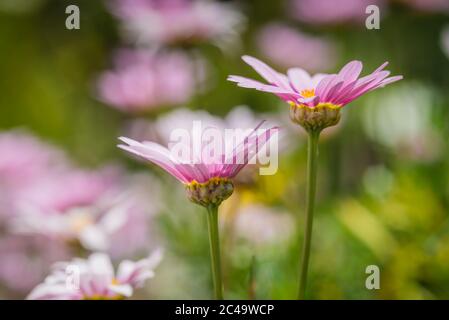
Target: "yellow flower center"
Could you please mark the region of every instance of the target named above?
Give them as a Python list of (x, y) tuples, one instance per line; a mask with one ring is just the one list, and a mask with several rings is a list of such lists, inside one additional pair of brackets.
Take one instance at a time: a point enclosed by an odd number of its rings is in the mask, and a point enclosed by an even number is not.
[(125, 298), (125, 297), (121, 295), (107, 296), (96, 294), (95, 295), (87, 296), (84, 297), (83, 300), (124, 300)]
[[(92, 294), (94, 295), (86, 296), (85, 295), (84, 300), (123, 300), (125, 297), (119, 294), (108, 296), (100, 294)], [(113, 278), (111, 281), (111, 284), (114, 285), (119, 285), (120, 283), (117, 278)]]
[(73, 218), (73, 219), (71, 222), (71, 227), (74, 232), (77, 233), (81, 232), (82, 230), (91, 225), (94, 224), (94, 221), (91, 216), (87, 214), (82, 214), (84, 215), (79, 215)]
[(221, 183), (225, 183), (230, 181), (229, 180), (228, 178), (218, 177), (212, 177), (214, 178), (210, 178), (208, 181), (200, 183), (195, 180), (194, 180), (187, 184), (190, 187), (198, 187), (212, 185), (217, 185)]
[(301, 96), (305, 98), (310, 98), (315, 96), (315, 89), (305, 89), (301, 91), (300, 92)]
[(337, 105), (330, 103), (320, 103), (314, 106), (309, 106), (304, 104), (298, 103), (290, 102), (291, 107), (290, 110), (290, 117), (292, 121), (302, 126), (306, 131), (311, 132), (319, 132), (325, 128), (335, 125), (339, 122), (340, 118), (340, 113), (341, 105)]
[(310, 109), (338, 109), (342, 108), (342, 105), (338, 105), (330, 103), (320, 103), (314, 106), (310, 106), (292, 101), (288, 101), (288, 104), (292, 107)]

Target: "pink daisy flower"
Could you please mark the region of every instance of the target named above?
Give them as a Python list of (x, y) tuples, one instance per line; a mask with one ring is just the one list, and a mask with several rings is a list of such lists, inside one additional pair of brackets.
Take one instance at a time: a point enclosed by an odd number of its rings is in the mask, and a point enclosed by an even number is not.
[(154, 270), (160, 262), (162, 258), (162, 250), (157, 250), (147, 258), (135, 262), (127, 260), (121, 262), (116, 273), (113, 267), (109, 256), (103, 253), (92, 253), (87, 260), (76, 258), (69, 262), (60, 262), (55, 264), (52, 273), (45, 279), (43, 283), (34, 288), (27, 298), (31, 300), (103, 300), (124, 299), (132, 296), (135, 289), (143, 286), (146, 281), (154, 276)]
[[(235, 147), (230, 145), (230, 141), (226, 141), (225, 139), (211, 148), (210, 141), (202, 141), (199, 150), (200, 156), (195, 156), (194, 159), (187, 159), (178, 155), (167, 148), (153, 142), (148, 141), (140, 142), (124, 137), (118, 138), (127, 145), (119, 145), (118, 147), (153, 163), (157, 165), (169, 173), (181, 182), (187, 186), (189, 198), (194, 202), (206, 206), (210, 204), (219, 204), (233, 193), (233, 185), (230, 179), (234, 178), (254, 157), (270, 138), (277, 132), (278, 128), (262, 129), (260, 128), (264, 122), (262, 121), (257, 127), (247, 134), (242, 136)], [(196, 147), (187, 146), (187, 148), (191, 148), (189, 154), (194, 155)], [(202, 138), (205, 131), (200, 134)]]
[[(193, 122), (192, 135), (187, 132), (179, 132), (183, 138), (187, 137), (189, 141), (184, 143), (176, 142), (169, 149), (153, 142), (147, 141), (140, 142), (124, 137), (118, 138), (127, 145), (119, 145), (118, 147), (157, 165), (169, 173), (185, 185), (188, 198), (194, 203), (204, 206), (207, 210), (212, 275), (214, 287), (215, 299), (223, 299), (223, 286), (221, 276), (220, 252), (218, 222), (218, 206), (233, 193), (234, 188), (232, 179), (254, 158), (269, 139), (277, 132), (279, 128), (261, 129), (263, 122), (249, 132), (231, 132), (233, 136), (228, 136), (227, 131), (223, 132), (216, 127), (209, 126), (204, 130), (195, 127)], [(194, 145), (189, 145), (191, 137)], [(216, 131), (205, 131), (211, 129)]]
[(258, 59), (248, 56), (243, 56), (243, 60), (251, 66), (266, 80), (269, 84), (238, 76), (229, 75), (228, 80), (236, 82), (239, 86), (272, 93), (290, 104), (290, 117), (292, 121), (302, 126), (308, 133), (308, 139), (306, 209), (306, 219), (302, 255), (299, 272), (299, 278), (298, 299), (304, 299), (309, 261), (316, 187), (318, 148), (318, 142), (321, 131), (327, 127), (334, 126), (339, 122), (341, 108), (366, 93), (402, 79), (402, 76), (389, 77), (390, 72), (383, 70), (388, 63), (383, 64), (372, 73), (366, 76), (359, 78), (363, 66), (360, 61), (352, 61), (347, 64), (336, 74), (317, 74), (312, 76), (302, 69), (298, 68), (289, 68), (286, 75), (279, 73)]
[[(336, 124), (339, 119), (339, 109), (368, 92), (402, 79), (402, 76), (389, 77), (390, 72), (385, 70), (386, 62), (369, 75), (359, 78), (363, 66), (362, 62), (354, 60), (348, 63), (336, 74), (318, 74), (311, 76), (304, 70), (300, 68), (292, 68), (288, 70), (286, 75), (279, 73), (258, 59), (248, 56), (243, 56), (242, 59), (264, 78), (268, 84), (243, 77), (232, 75), (228, 77), (229, 81), (235, 82), (241, 87), (249, 88), (272, 93), (276, 95), (291, 105), (291, 118), (309, 130), (318, 127), (324, 128)], [(312, 114), (312, 111), (326, 112), (325, 116)]]
[(345, 65), (338, 74), (318, 74), (311, 76), (305, 70), (298, 68), (292, 68), (287, 70), (287, 76), (276, 71), (261, 61), (253, 57), (247, 56), (243, 56), (243, 60), (255, 69), (269, 84), (265, 84), (251, 79), (232, 75), (228, 77), (228, 80), (235, 82), (242, 87), (256, 89), (262, 91), (274, 93), (282, 99), (290, 103), (304, 105), (310, 107), (315, 107), (324, 103), (338, 107), (342, 107), (364, 94), (368, 92), (396, 81), (402, 79), (402, 76), (388, 77), (391, 72), (383, 70), (388, 63), (386, 62), (372, 73), (364, 77), (359, 78), (363, 66), (362, 62), (354, 60)]

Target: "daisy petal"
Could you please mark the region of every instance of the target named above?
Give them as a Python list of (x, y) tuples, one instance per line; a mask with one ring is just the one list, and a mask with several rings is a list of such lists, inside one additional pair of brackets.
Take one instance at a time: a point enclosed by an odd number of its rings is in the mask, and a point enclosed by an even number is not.
[(243, 56), (242, 59), (249, 65), (267, 81), (271, 84), (274, 84), (282, 88), (287, 89), (289, 88), (288, 80), (286, 76), (281, 74), (273, 69), (263, 62), (253, 57), (249, 56)]

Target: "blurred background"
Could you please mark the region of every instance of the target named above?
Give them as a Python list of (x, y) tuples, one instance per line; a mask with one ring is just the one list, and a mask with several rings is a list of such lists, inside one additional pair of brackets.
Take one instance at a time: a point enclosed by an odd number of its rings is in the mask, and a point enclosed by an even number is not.
[[(284, 128), (278, 173), (273, 176), (260, 176), (250, 168), (239, 176), (234, 194), (220, 209), (225, 297), (237, 299), (289, 299), (295, 297), (299, 247), (296, 239), (302, 238), (306, 166), (305, 134), (288, 121), (288, 106), (269, 94), (243, 89), (225, 80), (229, 73), (258, 78), (253, 70), (240, 60), (242, 54), (254, 55), (282, 72), (295, 65), (311, 72), (335, 72), (350, 60), (362, 60), (365, 75), (387, 60), (392, 74), (403, 74), (404, 80), (365, 96), (344, 108), (341, 124), (323, 133), (320, 145), (318, 200), (312, 249), (308, 296), (312, 299), (449, 299), (449, 150), (447, 140), (449, 133), (449, 2), (445, 0), (313, 0), (254, 1), (125, 0), (83, 1), (37, 0), (0, 0), (0, 299), (23, 298), (50, 273), (51, 264), (99, 251), (107, 252), (115, 262), (145, 257), (153, 248), (164, 247), (165, 256), (154, 277), (133, 298), (144, 299), (207, 299), (211, 297), (208, 243), (205, 210), (188, 202), (181, 184), (157, 168), (135, 161), (116, 148), (118, 135), (167, 143), (170, 131), (199, 119), (224, 127), (250, 126), (262, 118)], [(367, 265), (378, 265), (381, 271), (380, 290), (368, 290), (365, 286)], [(65, 8), (72, 3), (80, 7), (80, 30), (67, 30)], [(373, 3), (380, 8), (380, 30), (367, 30), (365, 7)]]

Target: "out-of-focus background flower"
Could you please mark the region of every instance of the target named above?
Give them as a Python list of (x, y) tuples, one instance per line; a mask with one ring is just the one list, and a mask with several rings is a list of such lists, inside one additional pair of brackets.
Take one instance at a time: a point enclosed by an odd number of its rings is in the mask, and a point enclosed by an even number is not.
[[(238, 177), (235, 194), (223, 204), (220, 214), (224, 280), (227, 298), (289, 299), (295, 297), (299, 247), (296, 240), (302, 236), (305, 182), (305, 135), (288, 121), (288, 107), (270, 95), (242, 89), (225, 80), (228, 74), (255, 75), (240, 59), (241, 54), (252, 54), (281, 71), (296, 65), (310, 72), (334, 72), (349, 60), (363, 60), (367, 73), (388, 59), (392, 73), (404, 75), (404, 81), (361, 98), (344, 109), (343, 120), (336, 129), (328, 130), (321, 141), (318, 200), (311, 261), (309, 295), (315, 299), (449, 299), (449, 290), (449, 72), (449, 2), (442, 0), (333, 1), (329, 0), (237, 1), (139, 0), (69, 1), (47, 0), (1, 0), (0, 5), (0, 229), (0, 298), (23, 298), (51, 272), (52, 263), (87, 257), (93, 252), (106, 252), (116, 267), (121, 261), (146, 258), (155, 248), (164, 248), (164, 258), (152, 277), (134, 298), (209, 298), (211, 285), (205, 212), (185, 199), (183, 187), (160, 170), (135, 161), (116, 148), (118, 135), (167, 143), (171, 129), (190, 127), (194, 119), (222, 128), (250, 127), (262, 118), (284, 128), (278, 170), (275, 176), (260, 176), (250, 167)], [(65, 29), (65, 9), (70, 3), (80, 6), (80, 30)], [(382, 273), (379, 291), (365, 288), (366, 266), (378, 265)], [(366, 5), (380, 6), (380, 30), (365, 29)]]

